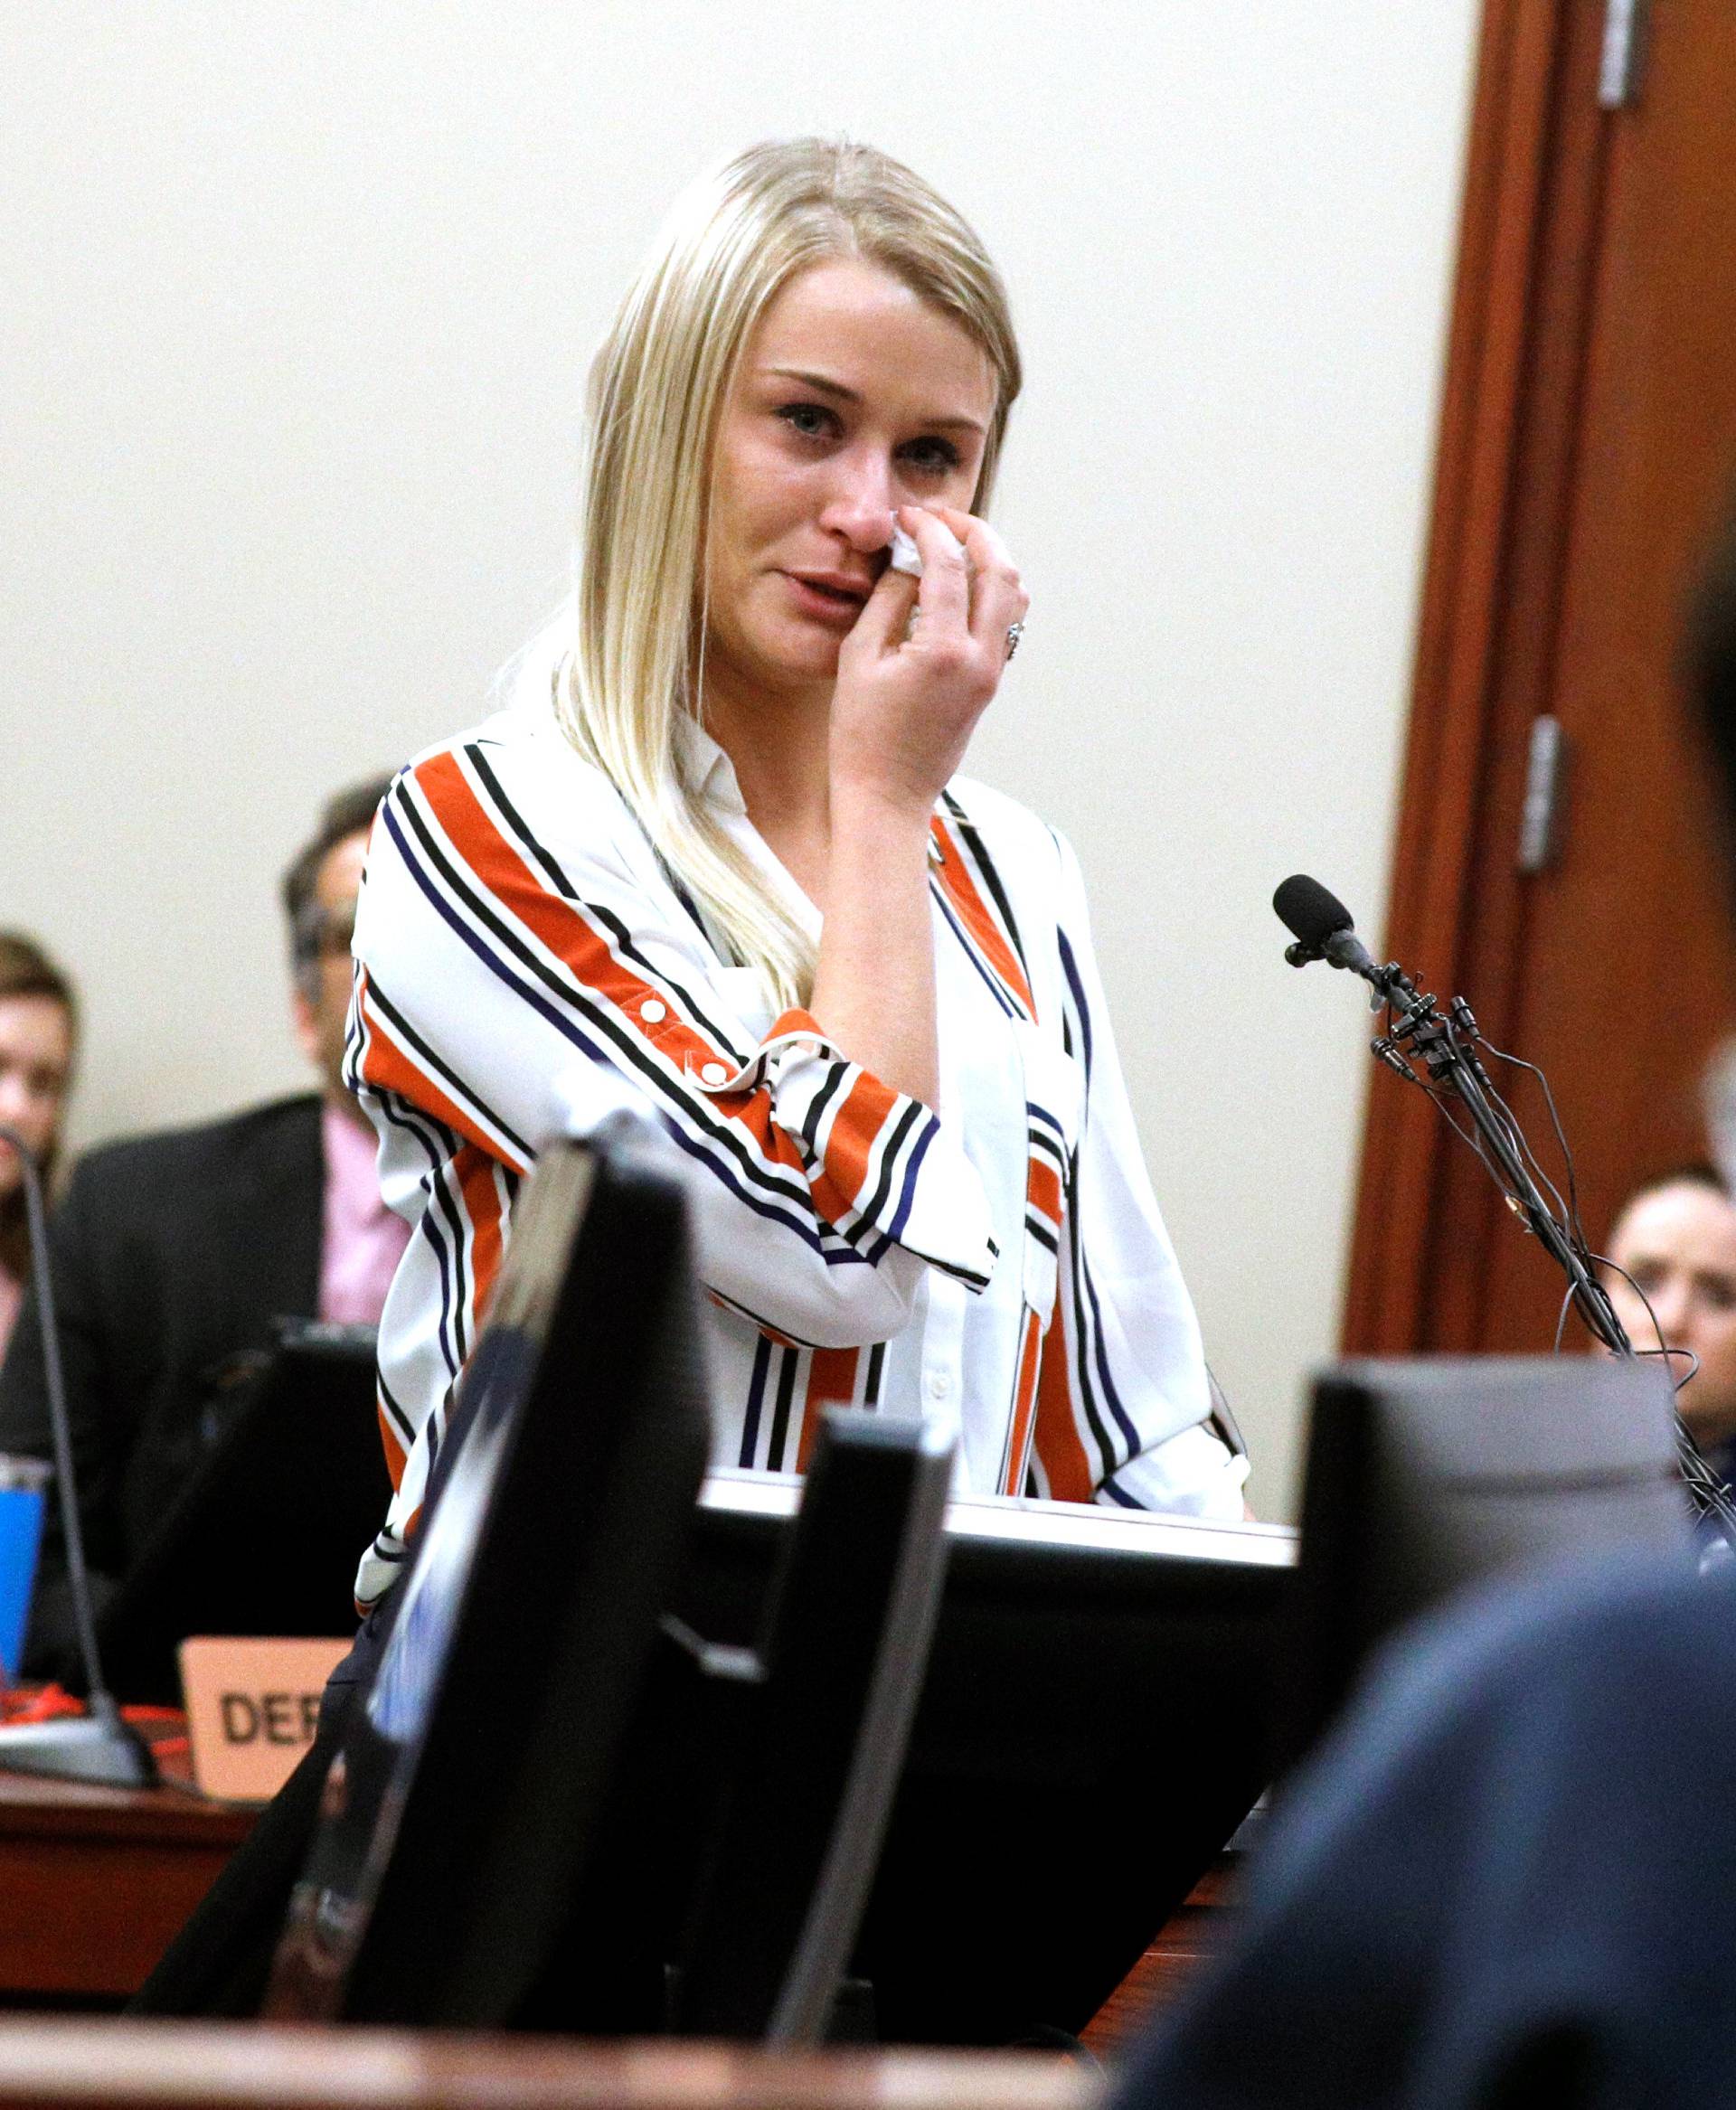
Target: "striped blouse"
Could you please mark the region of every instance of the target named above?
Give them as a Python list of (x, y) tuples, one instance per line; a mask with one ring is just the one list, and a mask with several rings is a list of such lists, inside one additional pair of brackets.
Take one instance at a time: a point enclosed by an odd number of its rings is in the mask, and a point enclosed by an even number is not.
[[(396, 1498), (357, 1580), (364, 1606), (388, 1588), (412, 1531), (454, 1388), (483, 1320), (521, 1182), (543, 1135), (588, 1129), (627, 1100), (654, 1114), (692, 1166), (698, 1265), (706, 1293), (716, 1463), (782, 1474), (803, 1469), (824, 1402), (921, 1412), (956, 1426), (960, 1492), (1016, 1493), (1237, 1518), (1246, 1464), (1215, 1435), (1197, 1323), (1146, 1177), (1092, 956), (1080, 875), (1066, 842), (1011, 800), (959, 778), (936, 805), (930, 846), (941, 1088), (939, 1116), (856, 1065), (799, 1009), (774, 1017), (759, 971), (733, 965), (607, 778), (571, 749), (546, 703), (520, 702), (470, 733), (430, 749), (398, 777), (375, 821), (357, 920), (348, 1078), (379, 1132), (382, 1192), (414, 1229), (381, 1319), (379, 1410)], [(723, 750), (691, 723), (684, 765), (730, 833), (816, 938), (819, 915), (751, 827)]]

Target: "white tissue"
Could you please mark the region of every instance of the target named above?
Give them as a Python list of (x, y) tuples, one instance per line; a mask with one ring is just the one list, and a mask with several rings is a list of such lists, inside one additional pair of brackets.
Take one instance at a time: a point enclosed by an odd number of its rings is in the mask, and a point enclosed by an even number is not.
[(909, 533), (895, 523), (892, 529), (890, 569), (920, 579), (923, 571), (922, 560), (917, 543)]

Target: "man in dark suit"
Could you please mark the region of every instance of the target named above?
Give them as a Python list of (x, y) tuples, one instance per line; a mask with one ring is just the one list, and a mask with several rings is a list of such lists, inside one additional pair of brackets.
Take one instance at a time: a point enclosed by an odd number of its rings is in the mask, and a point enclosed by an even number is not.
[[(322, 1091), (284, 1098), (198, 1127), (124, 1140), (90, 1153), (76, 1168), (53, 1220), (49, 1240), (85, 1547), (99, 1607), (133, 1564), (224, 1425), (227, 1410), (259, 1368), (282, 1316), (373, 1323), (407, 1232), (381, 1205), (373, 1174), (374, 1137), (340, 1079), (354, 907), (368, 827), (387, 785), (382, 778), (337, 794), (285, 876), (297, 1040), (320, 1073)], [(0, 1379), (0, 1451), (52, 1456), (41, 1332), (33, 1297), (26, 1299)], [(73, 1633), (62, 1541), (55, 1528), (45, 1538), (26, 1659), (30, 1666), (50, 1666)]]

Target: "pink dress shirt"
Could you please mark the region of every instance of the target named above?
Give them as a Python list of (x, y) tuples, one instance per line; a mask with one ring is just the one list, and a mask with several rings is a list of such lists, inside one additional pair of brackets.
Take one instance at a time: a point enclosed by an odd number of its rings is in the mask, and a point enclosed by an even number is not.
[(377, 1325), (389, 1287), (410, 1236), (409, 1225), (382, 1202), (376, 1169), (377, 1144), (373, 1135), (354, 1117), (327, 1103), (322, 1116), (322, 1143), (326, 1174), (318, 1317), (327, 1323)]

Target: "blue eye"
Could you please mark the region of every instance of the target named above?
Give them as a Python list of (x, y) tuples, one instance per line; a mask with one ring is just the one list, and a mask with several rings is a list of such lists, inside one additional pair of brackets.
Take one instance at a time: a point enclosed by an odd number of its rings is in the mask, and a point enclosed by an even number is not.
[(903, 457), (920, 472), (932, 475), (946, 475), (958, 468), (961, 460), (958, 451), (951, 443), (937, 436), (928, 436), (909, 443), (901, 451)]
[(797, 401), (779, 406), (777, 416), (805, 438), (824, 438), (836, 424), (835, 414), (825, 406), (809, 401)]

